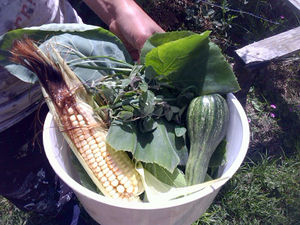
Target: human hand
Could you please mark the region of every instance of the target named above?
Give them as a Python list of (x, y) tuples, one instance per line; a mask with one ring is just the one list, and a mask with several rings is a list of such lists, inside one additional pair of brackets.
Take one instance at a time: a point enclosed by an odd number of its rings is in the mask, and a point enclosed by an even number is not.
[(112, 32), (120, 38), (124, 44), (134, 60), (138, 60), (141, 50), (146, 40), (153, 34), (159, 32), (164, 32), (162, 28), (151, 19), (133, 0), (84, 0), (87, 5), (108, 25), (111, 32)]
[(131, 1), (130, 4), (127, 4), (122, 8), (117, 9), (115, 18), (111, 22), (109, 25), (109, 29), (120, 38), (125, 45), (134, 60), (138, 60), (140, 55), (140, 51), (142, 48), (145, 42), (152, 34), (160, 32), (164, 32), (164, 30), (149, 17), (135, 2)]

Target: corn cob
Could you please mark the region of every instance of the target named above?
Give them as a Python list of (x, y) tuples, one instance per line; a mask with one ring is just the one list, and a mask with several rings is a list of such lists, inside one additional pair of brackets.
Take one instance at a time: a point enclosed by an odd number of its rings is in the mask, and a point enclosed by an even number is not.
[(80, 153), (81, 161), (84, 161), (88, 166), (88, 167), (96, 178), (97, 187), (99, 186), (102, 193), (113, 198), (122, 199), (134, 200), (134, 197), (141, 193), (141, 181), (139, 175), (135, 169), (133, 163), (125, 152), (116, 151), (105, 143), (106, 135), (106, 131), (102, 130), (98, 130), (95, 126), (96, 122), (92, 117), (88, 119), (88, 117), (84, 112), (80, 106), (74, 107), (75, 106), (66, 107), (61, 123), (65, 125), (65, 129), (76, 147), (77, 151)]
[(91, 178), (103, 194), (112, 198), (131, 201), (138, 200), (138, 195), (144, 191), (140, 176), (136, 170), (133, 162), (125, 152), (121, 151), (117, 151), (112, 148), (105, 142), (107, 133), (105, 124), (100, 118), (95, 115), (91, 106), (85, 102), (91, 102), (91, 99), (82, 84), (73, 72), (66, 64), (59, 54), (52, 48), (56, 56), (46, 56), (30, 39), (25, 39), (21, 41), (15, 41), (12, 50), (12, 61), (19, 63), (24, 66), (33, 71), (38, 77), (42, 87), (42, 91), (51, 112), (54, 116), (55, 121), (58, 125), (63, 133), (65, 138), (76, 156)]

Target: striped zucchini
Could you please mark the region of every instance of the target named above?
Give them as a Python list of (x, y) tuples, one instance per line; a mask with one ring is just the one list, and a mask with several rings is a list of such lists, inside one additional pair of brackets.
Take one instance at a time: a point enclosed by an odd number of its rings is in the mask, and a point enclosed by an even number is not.
[(92, 105), (93, 103), (91, 96), (89, 96), (81, 82), (56, 51), (52, 48), (54, 56), (46, 55), (29, 39), (15, 41), (12, 51), (12, 61), (19, 63), (32, 71), (38, 76), (41, 86), (43, 94), (56, 123), (59, 127), (72, 150), (82, 165), (96, 185), (104, 195), (112, 198), (133, 201), (139, 200), (139, 196), (144, 190), (141, 178), (135, 168), (134, 163), (125, 152), (113, 150), (106, 142), (107, 128), (105, 122), (99, 116), (94, 113)]
[(187, 125), (188, 135), (190, 142), (190, 150), (185, 172), (188, 185), (198, 184), (204, 181), (207, 171), (210, 159), (218, 144), (224, 139), (227, 129), (229, 118), (229, 111), (226, 100), (220, 94), (213, 94), (209, 95), (200, 96), (192, 100), (188, 108), (187, 117)]

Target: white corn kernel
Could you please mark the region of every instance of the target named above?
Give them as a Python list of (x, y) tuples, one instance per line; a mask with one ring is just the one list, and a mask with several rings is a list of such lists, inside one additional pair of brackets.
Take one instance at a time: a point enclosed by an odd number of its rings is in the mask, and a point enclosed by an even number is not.
[(92, 136), (89, 135), (87, 139), (86, 137), (86, 139), (91, 146), (90, 142), (93, 140), (94, 140)]
[(84, 146), (88, 144), (89, 143), (85, 140), (84, 139), (81, 143), (83, 147)]
[(102, 157), (105, 158), (107, 157), (107, 152), (105, 151), (102, 152)]
[(87, 155), (83, 152), (81, 155), (84, 160), (87, 160)]
[(93, 154), (87, 154), (87, 159), (89, 160), (93, 158)]
[(81, 143), (82, 142), (78, 141), (76, 142), (75, 143), (75, 144), (78, 149), (81, 148)]
[(117, 191), (120, 193), (122, 193), (126, 190), (125, 189), (122, 185), (118, 185), (117, 187)]
[(96, 142), (93, 138), (90, 142), (89, 140), (89, 145), (91, 146), (96, 144)]
[(91, 147), (89, 148), (94, 149), (98, 148), (98, 145), (96, 144), (91, 144), (93, 145), (90, 144)]
[(116, 187), (119, 183), (117, 179), (116, 179), (112, 181), (111, 184), (112, 186)]
[(97, 175), (97, 176), (100, 180), (101, 176), (102, 178), (103, 176), (104, 175), (102, 171), (100, 171)]
[(91, 154), (89, 155), (92, 155), (92, 158), (89, 159), (89, 164), (92, 164), (96, 161), (93, 155)]
[(84, 152), (86, 151), (82, 148), (78, 148), (79, 152), (82, 154), (86, 153)]
[(94, 156), (96, 157), (96, 162), (100, 164), (100, 162), (104, 161), (105, 160), (101, 157), (103, 156), (96, 156), (98, 157)]
[(93, 136), (96, 138), (101, 137), (101, 132), (98, 131), (94, 133)]
[[(109, 171), (110, 171), (106, 164), (104, 166), (101, 167), (103, 174), (106, 174)], [(106, 166), (106, 167), (105, 166)], [(105, 168), (104, 167), (105, 167)]]
[(76, 121), (76, 116), (75, 115), (71, 115), (70, 118), (70, 120), (73, 121), (71, 122)]
[(105, 175), (107, 176), (105, 177), (109, 177), (108, 178), (112, 176), (113, 174), (113, 173), (110, 169)]
[(72, 122), (72, 126), (77, 127), (79, 126), (79, 124), (77, 120), (73, 121)]
[(103, 183), (103, 186), (106, 187), (110, 185), (111, 184), (107, 181)]
[(99, 166), (101, 167), (102, 170), (102, 166), (106, 165), (107, 167), (105, 160), (103, 160), (99, 162)]
[(80, 122), (82, 120), (83, 121), (84, 120), (81, 114), (79, 114), (78, 113), (77, 118)]
[(94, 136), (97, 143), (101, 143), (102, 141), (102, 137), (96, 137)]
[(92, 150), (90, 149), (89, 149), (85, 151), (85, 154), (92, 154)]
[(85, 140), (85, 136), (83, 135), (81, 135), (77, 138), (81, 141), (84, 141)]
[(67, 110), (69, 114), (74, 114), (74, 112), (73, 108), (69, 107), (71, 108), (67, 108), (69, 109)]
[(84, 151), (87, 151), (89, 149), (89, 145), (84, 145), (83, 148)]
[(120, 182), (124, 177), (124, 176), (125, 175), (121, 174), (117, 176), (117, 178)]
[(110, 192), (115, 189), (111, 186), (108, 186), (106, 189), (107, 192)]
[(121, 170), (120, 172), (119, 168), (114, 165), (114, 168), (113, 166), (112, 170), (116, 176), (122, 175), (121, 174)]
[(109, 181), (112, 181), (116, 179), (116, 177), (113, 173), (112, 175), (108, 177)]
[(96, 162), (95, 161), (92, 165), (93, 170), (94, 169), (98, 167), (98, 163)]
[(107, 179), (104, 175), (103, 177), (101, 177), (100, 181), (103, 183), (107, 181)]
[(97, 157), (101, 156), (101, 154), (99, 148), (94, 148), (96, 149), (92, 149), (93, 152), (96, 156), (97, 154)]
[(99, 148), (101, 149), (102, 148), (106, 145), (104, 141), (100, 141), (98, 144)]

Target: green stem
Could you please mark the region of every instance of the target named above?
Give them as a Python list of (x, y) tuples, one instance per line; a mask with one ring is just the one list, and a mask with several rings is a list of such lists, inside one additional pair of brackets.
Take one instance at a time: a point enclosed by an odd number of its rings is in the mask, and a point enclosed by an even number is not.
[(112, 70), (126, 72), (131, 72), (131, 69), (123, 68), (119, 68), (115, 67), (111, 68), (99, 66), (95, 65), (96, 66), (86, 65), (75, 65), (76, 67), (85, 68), (97, 70)]

